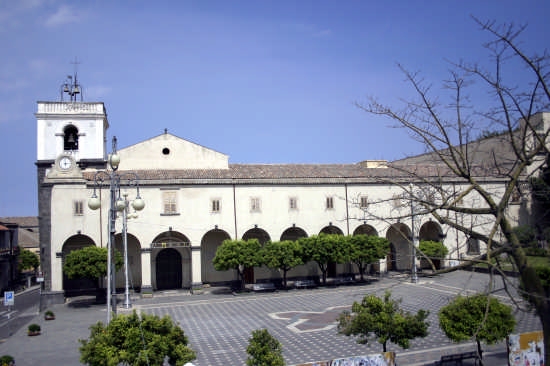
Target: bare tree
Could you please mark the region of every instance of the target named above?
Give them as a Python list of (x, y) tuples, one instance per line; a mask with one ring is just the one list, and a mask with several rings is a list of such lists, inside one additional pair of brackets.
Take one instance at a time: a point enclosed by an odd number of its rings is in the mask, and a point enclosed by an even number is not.
[[(526, 27), (512, 24), (499, 25), (493, 22), (484, 22), (474, 18), (475, 23), (493, 39), (484, 45), (489, 54), (493, 70), (487, 70), (478, 64), (471, 64), (464, 62), (452, 63), (449, 80), (443, 82), (443, 89), (437, 92), (418, 73), (409, 71), (404, 66), (398, 65), (416, 96), (397, 107), (379, 102), (375, 97), (357, 106), (370, 114), (388, 117), (395, 127), (403, 128), (426, 148), (426, 154), (393, 162), (390, 166), (402, 179), (385, 179), (401, 187), (405, 197), (414, 202), (421, 215), (430, 215), (447, 228), (455, 231), (464, 238), (472, 238), (484, 243), (483, 253), (464, 262), (459, 256), (460, 248), (452, 253), (461, 264), (440, 271), (449, 271), (467, 267), (479, 262), (487, 263), (496, 273), (504, 274), (498, 258), (508, 256), (519, 272), (521, 285), (517, 289), (534, 307), (541, 320), (544, 334), (546, 364), (550, 363), (550, 302), (540, 278), (527, 261), (526, 254), (512, 228), (523, 220), (532, 220), (529, 186), (530, 179), (538, 175), (545, 166), (549, 143), (550, 113), (540, 113), (550, 109), (549, 65), (550, 56), (545, 49), (541, 54), (528, 55), (518, 39)], [(489, 92), (490, 102), (484, 100), (477, 105), (468, 97), (470, 92)], [(398, 211), (390, 219), (403, 218), (412, 214)], [(515, 200), (521, 203), (515, 211), (508, 205)], [(450, 104), (440, 101), (447, 95), (451, 98)], [(520, 81), (507, 81), (515, 78), (519, 74), (523, 75)], [(487, 130), (498, 131), (485, 138)]]

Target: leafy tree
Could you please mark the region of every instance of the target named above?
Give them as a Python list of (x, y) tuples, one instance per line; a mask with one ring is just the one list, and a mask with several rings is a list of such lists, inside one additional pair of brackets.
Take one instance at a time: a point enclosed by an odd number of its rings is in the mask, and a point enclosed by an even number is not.
[(488, 296), (484, 294), (477, 294), (469, 297), (458, 296), (450, 303), (439, 310), (439, 325), (448, 338), (455, 342), (459, 342), (473, 339), (477, 342), (478, 353), (481, 359), (482, 354), (481, 343), (482, 341), (490, 345), (505, 339), (514, 329), (516, 322), (511, 307), (500, 302), (496, 298)]
[(417, 256), (422, 260), (428, 262), (434, 270), (440, 268), (440, 261), (445, 258), (448, 253), (448, 249), (442, 242), (429, 240), (421, 240), (417, 249)]
[(262, 250), (262, 263), (266, 265), (268, 268), (279, 269), (283, 272), (283, 286), (287, 288), (287, 272), (297, 266), (303, 264), (303, 250), (299, 242), (290, 240), (284, 240), (286, 241), (274, 242), (269, 242), (265, 244)]
[(364, 280), (364, 273), (367, 267), (367, 265), (373, 263), (378, 260), (386, 257), (390, 248), (390, 243), (388, 239), (372, 235), (362, 235), (347, 236), (348, 245), (350, 246), (350, 261), (356, 264), (359, 270), (361, 282)]
[(22, 249), (19, 254), (19, 267), (18, 265), (19, 270), (27, 270), (31, 269), (35, 271), (37, 270), (37, 269), (40, 265), (40, 261), (38, 255), (37, 255), (33, 252), (27, 249)]
[(328, 265), (331, 263), (344, 263), (349, 260), (349, 250), (344, 236), (336, 234), (326, 234), (322, 233), (320, 234), (298, 239), (299, 244), (302, 246), (304, 255), (304, 262), (315, 261), (322, 273), (322, 280), (323, 284), (326, 284)]
[(419, 248), (418, 248), (422, 255), (428, 258), (432, 259), (443, 259), (448, 253), (448, 249), (442, 242), (428, 240), (424, 240), (419, 242)]
[(527, 225), (521, 225), (513, 228), (514, 232), (518, 238), (518, 240), (524, 248), (526, 254), (530, 256), (546, 256), (548, 253), (546, 249), (547, 248), (539, 247), (539, 237), (547, 241), (550, 239), (547, 235), (549, 231), (545, 231), (537, 234), (537, 228)]
[[(547, 111), (550, 105), (550, 54), (544, 50), (528, 51), (520, 38), (525, 27), (473, 19), (490, 40), (483, 45), (493, 65), (490, 70), (478, 64), (462, 61), (453, 64), (441, 88), (436, 88), (418, 72), (411, 72), (401, 65), (399, 67), (414, 94), (411, 98), (403, 99), (395, 105), (382, 102), (373, 97), (358, 106), (369, 114), (386, 117), (392, 122), (394, 127), (405, 129), (425, 152), (421, 157), (398, 160), (391, 165), (403, 178), (386, 180), (401, 190), (418, 208), (416, 215), (430, 215), (439, 223), (446, 226), (465, 242), (470, 238), (486, 244), (484, 252), (470, 260), (463, 260), (456, 266), (441, 271), (452, 271), (469, 267), (482, 261), (493, 267), (495, 272), (503, 273), (502, 262), (491, 260), (501, 255), (508, 256), (518, 270), (525, 295), (541, 320), (544, 336), (546, 364), (550, 364), (550, 302), (540, 277), (533, 265), (528, 262), (525, 249), (513, 229), (517, 216), (509, 213), (510, 203), (517, 199), (529, 198), (528, 188), (533, 177), (547, 178), (550, 135), (546, 115), (538, 111)], [(393, 222), (411, 215), (394, 210), (381, 218)], [(475, 139), (479, 132), (488, 129), (505, 132), (483, 140)], [(499, 180), (500, 189), (485, 183), (488, 176)], [(544, 216), (525, 210), (521, 214), (531, 214), (530, 220), (538, 220)], [(417, 169), (421, 162), (429, 162), (431, 168), (427, 171)], [(490, 99), (469, 98), (473, 95), (485, 95)], [(381, 219), (375, 212), (368, 212), (375, 218)], [(371, 202), (369, 207), (376, 207), (376, 202)], [(408, 182), (418, 183), (409, 187)]]
[[(64, 259), (64, 263), (63, 270), (68, 278), (85, 278), (95, 280), (97, 280), (97, 285), (99, 289), (99, 280), (107, 275), (107, 268), (108, 250), (104, 247), (88, 246), (81, 249), (71, 251)], [(123, 259), (121, 253), (115, 250), (114, 259), (115, 267), (117, 270), (121, 268), (123, 264)]]
[(79, 340), (80, 345), (80, 361), (87, 365), (94, 366), (105, 365), (109, 366), (126, 365), (164, 365), (163, 361), (168, 357), (168, 364), (180, 366), (195, 359), (195, 352), (188, 347), (188, 339), (181, 328), (174, 323), (169, 316), (160, 317), (143, 313), (139, 316), (134, 309), (132, 314), (117, 314), (106, 326), (101, 321), (90, 327), (91, 333), (89, 339)]
[(214, 267), (216, 270), (223, 271), (233, 269), (237, 270), (241, 285), (241, 290), (244, 286), (244, 269), (261, 265), (261, 255), (260, 257), (261, 246), (260, 242), (254, 238), (255, 239), (243, 240), (224, 240), (217, 250), (213, 262)]
[(355, 301), (352, 306), (351, 312), (345, 311), (340, 314), (338, 320), (338, 332), (347, 336), (357, 336), (357, 343), (367, 344), (372, 335), (376, 337), (378, 342), (383, 345), (383, 352), (387, 352), (387, 342), (389, 341), (406, 349), (409, 347), (409, 341), (414, 338), (427, 336), (429, 323), (426, 320), (429, 314), (428, 311), (421, 309), (414, 315), (404, 311), (398, 307), (401, 300), (391, 299), (391, 293), (387, 290), (383, 299), (373, 295), (368, 295), (364, 297), (361, 303)]
[(541, 283), (546, 292), (546, 296), (550, 298), (550, 267), (548, 266), (539, 265), (534, 267), (541, 281)]
[(249, 344), (247, 348), (247, 352), (249, 356), (246, 361), (246, 366), (284, 366), (285, 362), (282, 353), (282, 344), (268, 332), (267, 329), (260, 329), (252, 332), (252, 337), (249, 341)]

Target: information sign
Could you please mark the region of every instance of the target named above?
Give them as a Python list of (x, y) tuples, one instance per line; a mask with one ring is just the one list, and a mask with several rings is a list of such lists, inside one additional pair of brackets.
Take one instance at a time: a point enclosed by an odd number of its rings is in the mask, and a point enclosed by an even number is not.
[(5, 291), (4, 294), (4, 305), (7, 306), (13, 306), (14, 304), (14, 292), (12, 291)]

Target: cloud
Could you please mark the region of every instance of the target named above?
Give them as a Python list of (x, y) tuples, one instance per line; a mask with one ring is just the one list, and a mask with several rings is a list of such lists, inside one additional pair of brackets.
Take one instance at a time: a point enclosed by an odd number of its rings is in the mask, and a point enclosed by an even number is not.
[(45, 24), (48, 27), (55, 27), (71, 23), (79, 22), (80, 16), (75, 12), (73, 8), (69, 6), (64, 5), (59, 7), (55, 13), (46, 19)]

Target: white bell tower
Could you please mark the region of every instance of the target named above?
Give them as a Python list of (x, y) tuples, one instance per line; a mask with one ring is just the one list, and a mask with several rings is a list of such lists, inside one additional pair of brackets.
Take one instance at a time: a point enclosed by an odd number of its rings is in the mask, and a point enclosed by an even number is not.
[[(40, 257), (44, 280), (41, 295), (41, 306), (46, 307), (51, 304), (60, 304), (64, 302), (64, 291), (54, 290), (53, 282), (55, 277), (52, 273), (54, 267), (60, 263), (58, 253), (53, 251), (52, 236), (56, 229), (52, 223), (52, 215), (56, 210), (53, 205), (54, 192), (57, 186), (63, 187), (72, 184), (82, 184), (82, 174), (84, 169), (91, 168), (105, 169), (106, 163), (106, 134), (109, 126), (105, 107), (102, 102), (84, 102), (82, 95), (83, 90), (77, 79), (76, 73), (72, 76), (68, 76), (66, 82), (60, 86), (60, 101), (39, 101), (36, 114), (37, 124), (37, 159), (36, 163), (38, 186), (38, 208), (40, 243)], [(63, 100), (64, 95), (70, 96), (67, 101)]]
[[(82, 102), (82, 86), (78, 84), (76, 72), (73, 76), (68, 76), (67, 81), (60, 87), (61, 100), (56, 102), (47, 102), (39, 101), (36, 115), (37, 121), (37, 162), (41, 163), (52, 162), (64, 156), (69, 156), (80, 166), (84, 168), (88, 166), (102, 166), (106, 159), (106, 132), (109, 126), (105, 107), (102, 102)], [(68, 94), (70, 98), (69, 102), (63, 100), (63, 94)], [(80, 95), (80, 101), (76, 100)]]

